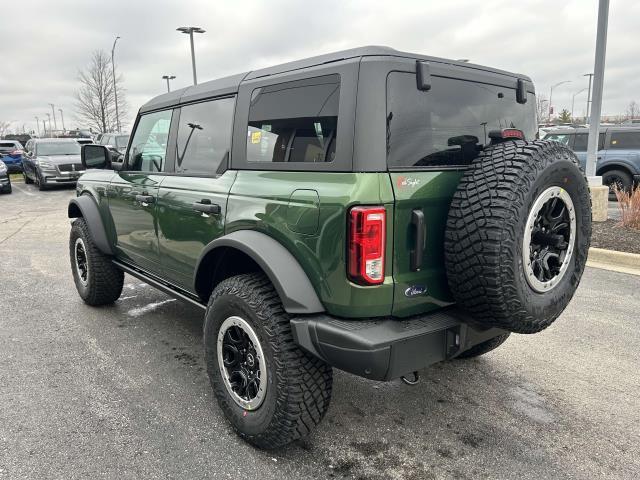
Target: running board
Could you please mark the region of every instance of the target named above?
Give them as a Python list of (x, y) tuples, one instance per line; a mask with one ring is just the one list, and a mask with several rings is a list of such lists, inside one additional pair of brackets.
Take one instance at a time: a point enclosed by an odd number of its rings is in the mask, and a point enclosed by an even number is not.
[(185, 301), (204, 310), (207, 308), (200, 300), (186, 292), (147, 273), (138, 268), (130, 266), (121, 262), (116, 260), (111, 261), (119, 268), (125, 272), (139, 279), (161, 291), (177, 299)]

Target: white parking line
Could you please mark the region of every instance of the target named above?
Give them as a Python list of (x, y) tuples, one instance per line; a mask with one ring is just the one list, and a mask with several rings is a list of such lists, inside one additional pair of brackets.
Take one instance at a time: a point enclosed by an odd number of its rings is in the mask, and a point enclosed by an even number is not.
[(19, 187), (14, 183), (12, 183), (12, 187), (17, 189), (23, 193), (30, 196), (37, 196), (37, 195), (24, 189)]

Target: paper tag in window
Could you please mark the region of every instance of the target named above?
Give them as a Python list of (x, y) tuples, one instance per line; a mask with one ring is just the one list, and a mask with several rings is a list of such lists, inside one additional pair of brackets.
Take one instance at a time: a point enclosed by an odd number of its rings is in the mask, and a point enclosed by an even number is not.
[(251, 133), (251, 142), (252, 144), (256, 144), (260, 143), (261, 139), (261, 131), (256, 131)]

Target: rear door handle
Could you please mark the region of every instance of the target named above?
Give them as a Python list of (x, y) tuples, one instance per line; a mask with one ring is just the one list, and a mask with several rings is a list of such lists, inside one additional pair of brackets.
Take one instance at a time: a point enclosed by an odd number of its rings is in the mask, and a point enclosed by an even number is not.
[(154, 197), (151, 195), (141, 195), (137, 194), (139, 195), (135, 195), (135, 200), (140, 203), (143, 204), (148, 204), (153, 203)]
[(411, 223), (414, 227), (415, 231), (415, 248), (410, 253), (410, 267), (411, 271), (419, 271), (423, 262), (423, 254), (425, 246), (426, 237), (424, 217), (424, 212), (420, 209), (413, 209), (411, 215)]
[(192, 203), (193, 210), (206, 214), (221, 214), (221, 209), (220, 205), (211, 203), (211, 200), (204, 199), (199, 202)]

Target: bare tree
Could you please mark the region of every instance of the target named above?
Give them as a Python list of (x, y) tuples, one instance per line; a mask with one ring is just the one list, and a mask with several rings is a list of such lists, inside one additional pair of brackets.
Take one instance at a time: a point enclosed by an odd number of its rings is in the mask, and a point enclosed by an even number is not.
[(538, 95), (536, 98), (536, 102), (537, 122), (541, 122), (548, 117), (548, 111), (549, 103), (547, 98), (543, 95)]
[(4, 121), (0, 121), (0, 138), (4, 137), (5, 134), (7, 134), (11, 125), (11, 122)]
[(102, 50), (95, 50), (92, 55), (91, 60), (87, 68), (77, 74), (81, 85), (76, 92), (76, 114), (78, 121), (86, 127), (90, 127), (102, 132), (115, 131), (117, 127), (116, 120), (115, 88), (117, 88), (118, 111), (121, 126), (127, 113), (127, 108), (124, 89), (122, 85), (123, 81), (121, 74), (116, 76), (116, 81), (114, 86), (110, 57)]
[(640, 105), (635, 101), (631, 101), (628, 105), (626, 113), (627, 119), (634, 119), (639, 116), (640, 116)]

